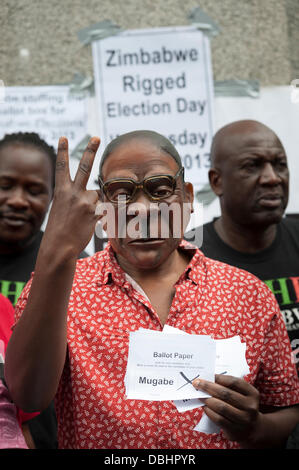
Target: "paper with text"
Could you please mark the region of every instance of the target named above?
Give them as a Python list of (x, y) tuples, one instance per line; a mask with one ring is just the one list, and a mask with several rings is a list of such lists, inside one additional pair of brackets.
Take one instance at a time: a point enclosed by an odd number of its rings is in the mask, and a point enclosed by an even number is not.
[[(246, 344), (241, 342), (239, 335), (225, 339), (215, 340), (216, 346), (216, 356), (215, 373), (232, 375), (236, 377), (243, 377), (250, 372), (246, 359)], [(205, 405), (205, 399), (200, 399), (197, 398), (193, 399), (173, 400), (179, 412), (185, 412)], [(200, 421), (194, 429), (195, 431), (207, 433), (208, 434), (221, 432), (219, 427), (206, 415), (204, 413)], [(162, 331), (167, 334), (186, 335), (189, 334), (179, 329), (166, 325)]]
[(130, 333), (130, 338), (127, 370), (125, 379), (126, 395), (128, 399), (136, 399), (156, 401), (171, 400), (187, 398), (208, 397), (207, 393), (195, 389), (192, 384), (192, 380), (199, 376), (207, 380), (214, 381), (216, 348), (214, 340), (205, 335), (188, 335), (188, 342), (183, 335), (166, 334), (161, 332), (149, 330), (140, 330)]

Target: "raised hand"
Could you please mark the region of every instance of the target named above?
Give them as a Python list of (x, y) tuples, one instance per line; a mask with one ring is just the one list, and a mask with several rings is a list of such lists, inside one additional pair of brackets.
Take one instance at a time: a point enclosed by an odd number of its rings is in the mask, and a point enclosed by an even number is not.
[(59, 138), (55, 178), (55, 188), (53, 202), (48, 221), (44, 237), (47, 245), (54, 244), (57, 249), (64, 249), (67, 256), (76, 257), (82, 252), (92, 237), (98, 217), (95, 213), (96, 205), (99, 198), (96, 190), (87, 190), (86, 187), (92, 168), (96, 153), (100, 143), (100, 138), (94, 137), (90, 140), (84, 152), (80, 162), (73, 182), (71, 179), (69, 168), (68, 141), (64, 136)]

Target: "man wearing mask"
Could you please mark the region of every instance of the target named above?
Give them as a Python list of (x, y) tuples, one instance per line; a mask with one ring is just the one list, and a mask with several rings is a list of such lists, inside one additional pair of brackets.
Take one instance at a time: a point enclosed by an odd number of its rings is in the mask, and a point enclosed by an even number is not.
[[(101, 157), (98, 192), (86, 189), (99, 141), (98, 137), (91, 139), (82, 157), (74, 181), (70, 177), (67, 139), (60, 138), (57, 158), (55, 195), (32, 280), (26, 285), (16, 307), (16, 324), (7, 350), (5, 374), (7, 385), (16, 403), (29, 412), (44, 408), (55, 397), (59, 425), (59, 448), (120, 448), (174, 449), (183, 448), (257, 448), (280, 447), (298, 420), (298, 378), (291, 357), (291, 349), (281, 314), (273, 295), (262, 282), (250, 274), (206, 257), (195, 247), (181, 240), (192, 210), (193, 190), (191, 183), (184, 181), (184, 171), (179, 154), (165, 137), (151, 131), (135, 131), (119, 137), (109, 144)], [(215, 374), (215, 382), (198, 379), (192, 385), (209, 393), (204, 408), (179, 413), (171, 401), (127, 400), (125, 392), (125, 377), (130, 333), (141, 328), (162, 331), (165, 324), (181, 329), (187, 333), (212, 335), (216, 339), (224, 339), (238, 334), (246, 344), (246, 355), (250, 372), (244, 379), (222, 374)], [(96, 223), (105, 215), (98, 212), (103, 205), (112, 214), (102, 223), (109, 237), (108, 247), (85, 260), (77, 260), (77, 256), (88, 243), (94, 232)], [(209, 435), (193, 430), (204, 414), (221, 427), (221, 433)], [(139, 213), (138, 232), (131, 230), (136, 206)], [(176, 208), (171, 217), (163, 217), (164, 206)], [(34, 377), (34, 391), (31, 386)]]

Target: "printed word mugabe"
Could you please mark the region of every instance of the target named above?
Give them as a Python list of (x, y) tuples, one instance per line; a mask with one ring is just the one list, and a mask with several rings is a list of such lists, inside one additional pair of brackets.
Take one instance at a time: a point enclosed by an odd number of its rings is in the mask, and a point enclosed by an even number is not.
[(157, 379), (153, 378), (141, 377), (140, 375), (139, 379), (139, 383), (142, 384), (148, 384), (153, 386), (162, 385), (168, 385), (172, 386), (174, 383), (175, 382), (171, 379), (163, 378)]

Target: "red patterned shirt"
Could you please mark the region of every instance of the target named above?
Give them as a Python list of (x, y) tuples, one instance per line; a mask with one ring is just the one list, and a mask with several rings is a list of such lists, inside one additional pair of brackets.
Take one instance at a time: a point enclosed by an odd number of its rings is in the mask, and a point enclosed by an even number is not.
[[(78, 260), (68, 311), (68, 355), (56, 397), (59, 443), (60, 448), (147, 449), (177, 449), (238, 448), (238, 443), (226, 440), (222, 434), (205, 434), (193, 430), (202, 417), (202, 408), (179, 413), (171, 401), (157, 402), (126, 399), (124, 381), (127, 361), (129, 333), (141, 327), (161, 331), (163, 327), (155, 310), (146, 297), (129, 282), (116, 260), (113, 250), (109, 244), (105, 249), (91, 257)], [(219, 339), (240, 335), (242, 341), (246, 342), (246, 358), (251, 371), (245, 378), (260, 391), (261, 403), (278, 406), (286, 406), (298, 403), (299, 391), (298, 380), (294, 365), (291, 360), (291, 349), (287, 333), (277, 304), (269, 289), (259, 280), (252, 275), (236, 268), (207, 258), (198, 249), (194, 249), (193, 256), (188, 266), (175, 285), (175, 293), (166, 323), (192, 334), (207, 334)], [(25, 306), (30, 287), (29, 281), (16, 307), (16, 315), (18, 319)], [(183, 241), (179, 249), (185, 249), (187, 243)]]

